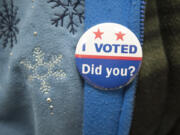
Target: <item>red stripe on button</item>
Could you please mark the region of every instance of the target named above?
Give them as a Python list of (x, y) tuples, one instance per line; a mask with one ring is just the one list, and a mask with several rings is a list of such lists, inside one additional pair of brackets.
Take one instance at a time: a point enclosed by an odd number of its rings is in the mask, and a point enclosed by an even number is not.
[(75, 57), (78, 58), (82, 58), (97, 59), (105, 59), (120, 60), (128, 60), (141, 61), (142, 59), (142, 57), (131, 57), (117, 56), (107, 56), (93, 55), (85, 55), (75, 54)]

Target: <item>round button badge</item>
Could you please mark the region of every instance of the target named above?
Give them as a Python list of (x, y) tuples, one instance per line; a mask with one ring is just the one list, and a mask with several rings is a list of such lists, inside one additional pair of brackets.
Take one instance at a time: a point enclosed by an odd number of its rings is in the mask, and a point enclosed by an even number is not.
[(138, 39), (134, 33), (126, 27), (119, 24), (113, 23), (104, 23), (93, 26), (89, 29), (83, 34), (78, 43), (76, 49), (75, 55), (76, 59), (76, 63), (78, 70), (87, 83), (99, 89), (106, 90), (112, 90), (120, 88), (125, 86), (131, 82), (135, 77), (139, 71), (142, 61), (142, 50), (141, 45)]

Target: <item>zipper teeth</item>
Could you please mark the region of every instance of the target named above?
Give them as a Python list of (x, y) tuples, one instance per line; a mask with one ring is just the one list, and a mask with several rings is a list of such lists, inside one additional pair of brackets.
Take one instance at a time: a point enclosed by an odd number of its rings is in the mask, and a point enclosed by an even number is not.
[(145, 13), (146, 4), (145, 0), (141, 0), (140, 13), (140, 39), (141, 45), (143, 45), (144, 39), (144, 27)]

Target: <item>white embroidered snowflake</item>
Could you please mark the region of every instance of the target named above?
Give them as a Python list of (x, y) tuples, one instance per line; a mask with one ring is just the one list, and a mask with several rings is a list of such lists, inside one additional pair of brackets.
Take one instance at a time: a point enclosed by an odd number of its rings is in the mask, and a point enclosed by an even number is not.
[(63, 28), (64, 24), (64, 20), (67, 16), (68, 22), (67, 20), (67, 24), (66, 26), (68, 30), (69, 28), (69, 32), (74, 34), (75, 33), (77, 32), (76, 27), (78, 27), (77, 21), (76, 20), (78, 17), (79, 21), (79, 22), (81, 25), (84, 19), (84, 0), (63, 0), (65, 1), (59, 0), (48, 0), (48, 3), (54, 3), (54, 6), (53, 4), (52, 8), (56, 8), (58, 7), (63, 9), (63, 12), (61, 13), (55, 13), (56, 18), (54, 18), (50, 21), (52, 21), (52, 25), (55, 25), (57, 27), (59, 23), (60, 23)]
[(57, 80), (62, 79), (66, 77), (66, 73), (61, 70), (62, 69), (54, 71), (55, 66), (59, 64), (62, 60), (62, 55), (54, 56), (52, 56), (50, 61), (46, 63), (44, 59), (45, 53), (44, 54), (38, 46), (37, 48), (35, 48), (33, 52), (33, 56), (35, 60), (35, 64), (33, 66), (30, 61), (26, 60), (21, 61), (20, 64), (23, 64), (27, 69), (32, 71), (32, 75), (29, 76), (28, 79), (29, 80), (31, 81), (36, 79), (40, 81), (41, 83), (40, 90), (45, 94), (49, 92), (51, 88), (50, 84), (48, 83), (48, 79), (52, 77), (56, 79)]

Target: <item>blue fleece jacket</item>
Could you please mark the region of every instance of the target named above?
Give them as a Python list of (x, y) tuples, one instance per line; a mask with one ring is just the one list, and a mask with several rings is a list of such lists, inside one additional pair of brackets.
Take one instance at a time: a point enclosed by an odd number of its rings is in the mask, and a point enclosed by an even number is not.
[[(79, 2), (75, 0), (67, 1), (63, 1), (63, 3), (59, 3), (55, 0), (0, 0), (0, 135), (60, 135), (78, 135), (82, 134), (83, 89), (83, 84), (76, 69), (74, 57), (74, 53), (77, 42), (84, 31), (83, 23), (84, 1)], [(77, 14), (72, 16), (72, 12), (70, 9), (73, 5)]]
[[(104, 91), (94, 88), (86, 83), (85, 85), (84, 104), (84, 115), (83, 134), (86, 135), (128, 135), (130, 129), (133, 111), (134, 99), (136, 88), (136, 80), (130, 84), (126, 87), (115, 91)], [(133, 32), (134, 32), (140, 40), (140, 18), (141, 0), (105, 0), (107, 1), (102, 0), (94, 1), (90, 0), (86, 0), (85, 15), (85, 30), (92, 26), (101, 23), (109, 22), (118, 23), (124, 25), (129, 28)]]

